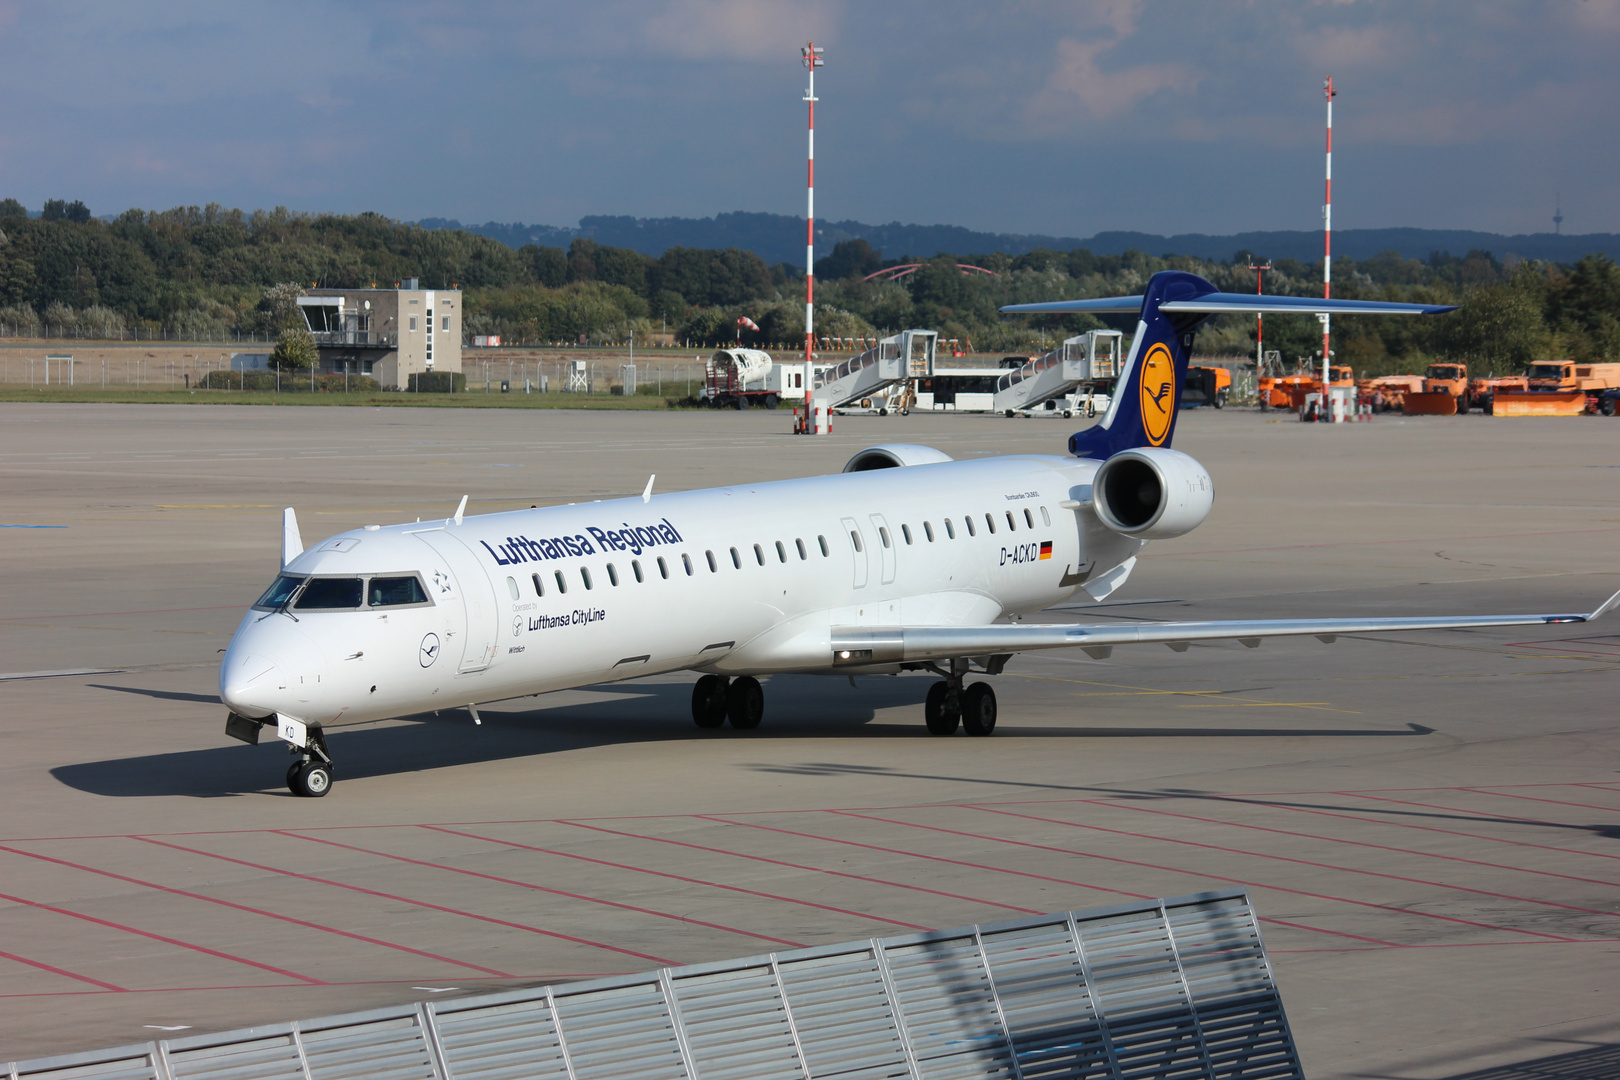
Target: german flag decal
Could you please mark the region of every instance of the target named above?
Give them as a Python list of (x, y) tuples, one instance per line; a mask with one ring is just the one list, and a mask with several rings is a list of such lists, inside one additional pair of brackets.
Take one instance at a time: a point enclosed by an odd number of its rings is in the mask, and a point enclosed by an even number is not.
[(1052, 541), (1043, 541), (1040, 545), (1040, 549), (1039, 560), (1047, 560), (1052, 557), (1053, 545)]

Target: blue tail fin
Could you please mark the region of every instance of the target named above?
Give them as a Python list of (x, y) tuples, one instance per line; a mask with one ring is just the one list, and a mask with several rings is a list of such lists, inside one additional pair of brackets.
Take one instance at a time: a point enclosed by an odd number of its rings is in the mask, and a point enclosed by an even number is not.
[(1190, 352), (1196, 327), (1210, 316), (1205, 313), (1173, 314), (1159, 310), (1162, 302), (1193, 299), (1218, 291), (1211, 283), (1193, 273), (1166, 271), (1154, 275), (1140, 300), (1139, 324), (1123, 369), (1117, 380), (1109, 409), (1101, 422), (1070, 437), (1069, 450), (1075, 456), (1104, 459), (1122, 450), (1148, 446), (1170, 447), (1177, 419), (1179, 396), (1188, 368)]
[(1011, 305), (999, 309), (1006, 313), (1139, 312), (1139, 324), (1123, 371), (1117, 380), (1109, 411), (1100, 423), (1069, 438), (1069, 450), (1077, 456), (1104, 459), (1124, 449), (1170, 446), (1177, 418), (1180, 391), (1187, 372), (1192, 343), (1198, 326), (1215, 313), (1242, 312), (1319, 314), (1442, 314), (1456, 309), (1452, 306), (1388, 302), (1232, 294), (1219, 292), (1208, 280), (1183, 271), (1163, 271), (1152, 276), (1143, 295), (1135, 296)]

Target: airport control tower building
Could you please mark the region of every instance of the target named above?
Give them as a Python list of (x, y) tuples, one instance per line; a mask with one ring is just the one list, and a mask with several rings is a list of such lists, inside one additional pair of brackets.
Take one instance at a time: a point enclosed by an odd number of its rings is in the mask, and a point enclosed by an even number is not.
[(423, 290), (415, 279), (406, 279), (393, 288), (314, 288), (296, 301), (320, 353), (320, 373), (366, 375), (376, 378), (384, 389), (404, 389), (412, 374), (431, 371), (454, 372), (462, 371), (462, 293), (458, 290)]

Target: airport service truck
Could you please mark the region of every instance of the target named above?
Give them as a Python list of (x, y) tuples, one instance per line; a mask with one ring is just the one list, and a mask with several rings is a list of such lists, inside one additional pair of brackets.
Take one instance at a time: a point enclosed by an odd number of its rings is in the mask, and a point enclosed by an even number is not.
[(1607, 391), (1620, 388), (1620, 363), (1561, 361), (1532, 362), (1527, 371), (1528, 388), (1521, 392), (1502, 392), (1495, 395), (1493, 412), (1497, 415), (1578, 415), (1600, 411)]
[(740, 409), (751, 407), (776, 408), (783, 398), (794, 400), (802, 399), (805, 393), (802, 364), (776, 364), (765, 351), (743, 348), (718, 349), (706, 362), (704, 387), (700, 394), (700, 402), (707, 407)]

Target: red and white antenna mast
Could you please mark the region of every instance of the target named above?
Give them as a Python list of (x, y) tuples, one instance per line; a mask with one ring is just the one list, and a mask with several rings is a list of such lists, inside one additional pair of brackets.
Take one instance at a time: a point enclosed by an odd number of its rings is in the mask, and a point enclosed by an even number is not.
[(804, 376), (807, 431), (816, 431), (812, 397), (813, 361), (814, 207), (814, 107), (817, 99), (814, 90), (814, 74), (817, 67), (824, 66), (823, 49), (810, 42), (801, 48), (802, 62), (808, 71), (809, 83), (804, 100), (808, 103), (807, 231)]
[[(1258, 396), (1258, 381), (1264, 373), (1263, 326), (1263, 313), (1257, 313), (1257, 355), (1256, 378), (1256, 392)], [(1251, 255), (1248, 268), (1257, 273), (1257, 296), (1263, 295), (1263, 274), (1265, 270), (1272, 269), (1272, 264), (1269, 260), (1262, 264), (1257, 264)]]
[[(1331, 299), (1331, 259), (1332, 119), (1333, 99), (1336, 94), (1331, 76), (1324, 81), (1324, 93), (1326, 100), (1326, 154), (1324, 218), (1324, 299)], [(1330, 316), (1325, 313), (1321, 317), (1323, 329), (1322, 364), (1321, 371), (1322, 381), (1323, 407), (1327, 406), (1330, 378)]]

